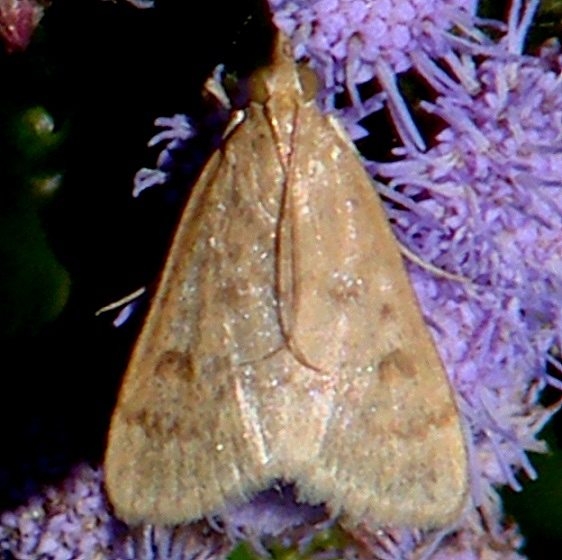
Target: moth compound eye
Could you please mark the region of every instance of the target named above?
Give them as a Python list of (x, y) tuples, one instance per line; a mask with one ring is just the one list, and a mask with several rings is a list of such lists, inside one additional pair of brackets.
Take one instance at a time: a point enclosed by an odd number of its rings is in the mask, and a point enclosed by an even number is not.
[(304, 97), (305, 101), (309, 101), (315, 98), (319, 88), (319, 82), (317, 74), (310, 68), (301, 63), (298, 67), (298, 75), (303, 97)]
[(271, 74), (269, 68), (263, 67), (265, 68), (260, 68), (253, 72), (249, 79), (248, 85), (249, 89), (249, 96), (252, 101), (261, 104), (265, 104), (271, 95), (267, 84)]

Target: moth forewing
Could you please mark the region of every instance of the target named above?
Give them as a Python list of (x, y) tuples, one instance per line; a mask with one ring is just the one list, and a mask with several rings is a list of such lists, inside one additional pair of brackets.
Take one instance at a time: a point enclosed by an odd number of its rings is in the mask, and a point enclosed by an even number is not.
[(182, 215), (153, 303), (129, 364), (112, 420), (105, 462), (107, 492), (118, 516), (128, 522), (181, 523), (219, 512), (229, 502), (241, 502), (280, 479), (298, 486), (299, 499), (322, 503), (351, 524), (435, 527), (448, 523), (461, 512), (467, 493), (467, 458), (459, 417), (448, 381), (418, 306), (382, 205), (349, 139), (303, 92), (288, 40), (278, 34), (271, 65), (253, 77), (257, 92), (242, 123), (235, 127), (205, 167)]
[(245, 369), (282, 344), (282, 336), (276, 328), (276, 312), (274, 308), (274, 240), (271, 235), (279, 184), (268, 179), (280, 171), (248, 162), (248, 158), (268, 162), (274, 167), (276, 154), (271, 141), (255, 142), (257, 124), (253, 118), (244, 122), (233, 132), (225, 146), (211, 158), (194, 188), (178, 227), (151, 307), (129, 363), (111, 423), (105, 460), (106, 488), (117, 515), (129, 523), (149, 522), (171, 524), (196, 519), (224, 505), (227, 498), (244, 499), (265, 483), (264, 451), (259, 439), (259, 427), (246, 412), (251, 408), (243, 400), (251, 400), (251, 377)]

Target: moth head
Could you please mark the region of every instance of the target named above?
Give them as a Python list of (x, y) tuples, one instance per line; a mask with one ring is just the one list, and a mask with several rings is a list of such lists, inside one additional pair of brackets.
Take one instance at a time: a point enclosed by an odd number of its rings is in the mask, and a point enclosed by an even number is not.
[(314, 71), (303, 63), (298, 63), (294, 60), (292, 47), (289, 39), (282, 32), (277, 32), (274, 41), (272, 55), (270, 64), (254, 71), (249, 80), (249, 91), (251, 100), (257, 103), (264, 104), (274, 95), (283, 94), (288, 95), (297, 94), (307, 101), (315, 98), (318, 88), (318, 78)]

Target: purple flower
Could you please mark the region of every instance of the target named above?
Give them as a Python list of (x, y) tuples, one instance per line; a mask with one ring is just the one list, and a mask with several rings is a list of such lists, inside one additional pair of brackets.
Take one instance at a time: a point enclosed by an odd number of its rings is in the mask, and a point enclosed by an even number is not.
[(134, 182), (135, 186), (133, 192), (133, 196), (137, 197), (142, 191), (153, 186), (163, 184), (169, 180), (170, 170), (173, 166), (174, 156), (174, 150), (181, 149), (185, 142), (192, 138), (196, 133), (189, 119), (185, 115), (177, 114), (172, 117), (160, 117), (155, 120), (155, 126), (162, 127), (164, 130), (153, 137), (148, 143), (149, 147), (156, 146), (162, 142), (166, 142), (166, 146), (159, 156), (157, 164), (158, 169), (150, 169), (144, 168), (138, 171), (135, 177)]
[[(318, 99), (323, 108), (334, 110), (335, 96), (345, 90), (350, 97), (353, 105), (352, 112), (342, 111), (340, 116), (346, 121), (360, 118), (380, 108), (381, 101), (385, 100), (394, 117), (394, 123), (403, 140), (424, 148), (424, 143), (411, 118), (397, 89), (396, 75), (414, 68), (424, 77), (426, 73), (450, 83), (454, 80), (437, 67), (435, 60), (446, 62), (453, 70), (460, 64), (459, 55), (453, 48), (462, 38), (475, 35), (491, 43), (475, 26), (481, 21), (475, 17), (477, 1), (449, 0), (381, 0), (372, 2), (361, 0), (322, 0), (310, 2), (305, 0), (271, 0), (276, 24), (293, 39), (296, 58), (306, 56), (323, 79), (325, 86)], [(357, 86), (377, 77), (384, 92), (366, 100), (361, 98)], [(353, 138), (362, 135), (356, 127), (348, 127)], [(453, 30), (461, 30), (461, 35), (453, 34)]]
[(100, 488), (101, 474), (86, 465), (81, 465), (59, 486), (46, 487), (41, 495), (34, 497), (13, 512), (4, 512), (0, 517), (0, 551), (5, 550), (9, 551), (19, 560), (36, 560), (40, 558), (51, 558), (55, 560), (70, 560), (78, 558), (107, 558), (112, 546), (111, 541), (113, 537), (110, 528), (114, 523), (108, 511), (107, 505)]

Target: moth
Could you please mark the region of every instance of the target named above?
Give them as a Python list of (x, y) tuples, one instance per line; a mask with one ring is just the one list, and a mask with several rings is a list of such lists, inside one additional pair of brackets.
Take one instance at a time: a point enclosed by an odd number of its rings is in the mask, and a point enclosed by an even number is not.
[(467, 454), (459, 416), (446, 375), (411, 288), (398, 247), (380, 201), (351, 141), (334, 119), (321, 113), (303, 84), (288, 39), (279, 33), (275, 41), (271, 64), (252, 75), (252, 98), (241, 123), (235, 125), (204, 167), (183, 212), (147, 318), (130, 359), (111, 422), (105, 459), (106, 490), (117, 516), (128, 523), (181, 524), (217, 513), (228, 503), (241, 503), (280, 480), (295, 484), (299, 500), (324, 505), (349, 525), (439, 527), (455, 519), (464, 507), (468, 491)]

